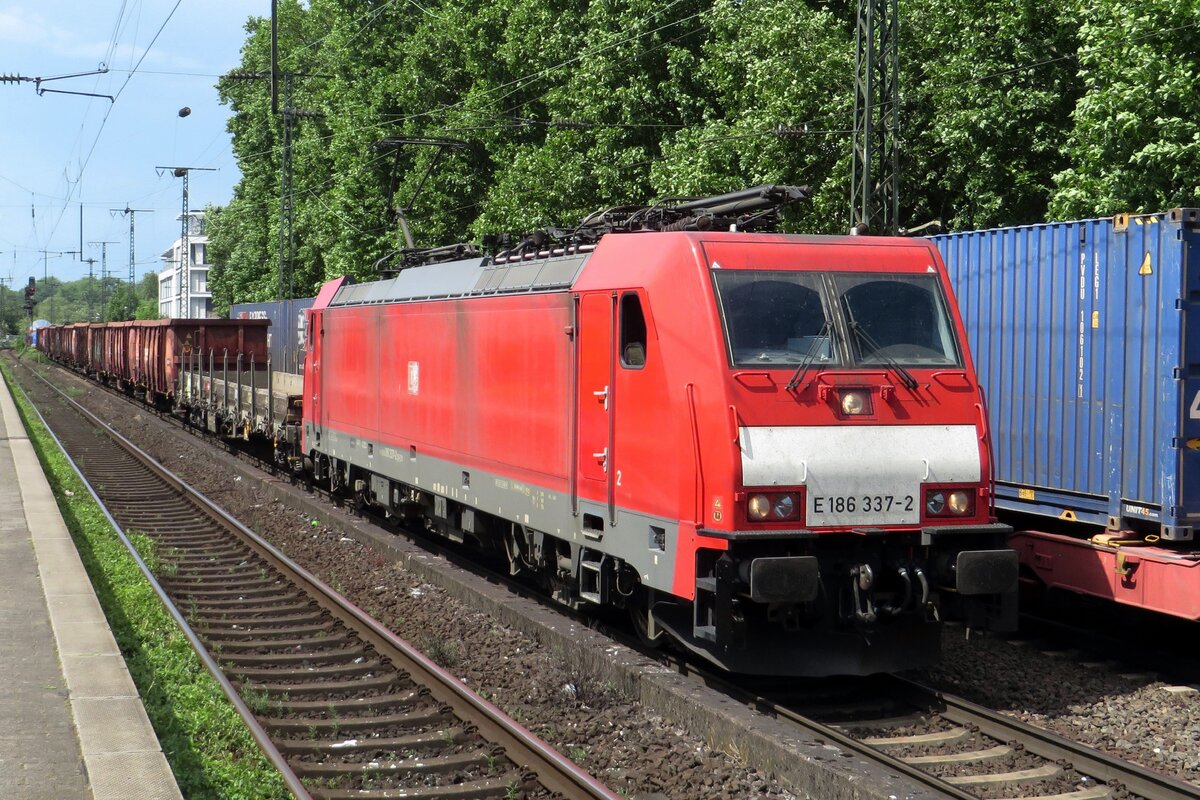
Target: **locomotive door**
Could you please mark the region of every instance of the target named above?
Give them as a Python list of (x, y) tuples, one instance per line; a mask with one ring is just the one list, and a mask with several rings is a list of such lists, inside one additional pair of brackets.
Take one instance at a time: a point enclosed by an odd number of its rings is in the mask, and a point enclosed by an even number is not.
[(612, 518), (614, 497), (610, 466), (613, 462), (614, 362), (614, 326), (616, 311), (616, 294), (588, 294), (581, 297), (577, 319), (579, 345), (577, 410), (577, 455), (580, 479), (579, 495), (585, 499), (608, 505), (608, 518)]
[[(322, 388), (322, 356), (324, 333), (323, 312), (310, 312), (309, 321), (309, 331), (317, 330), (317, 334), (310, 336), (309, 343), (311, 351), (305, 370), (307, 373), (306, 388), (310, 390), (310, 396), (305, 398), (305, 403), (311, 407), (310, 419), (318, 438), (325, 425)], [(315, 443), (311, 442), (307, 444), (310, 450)]]

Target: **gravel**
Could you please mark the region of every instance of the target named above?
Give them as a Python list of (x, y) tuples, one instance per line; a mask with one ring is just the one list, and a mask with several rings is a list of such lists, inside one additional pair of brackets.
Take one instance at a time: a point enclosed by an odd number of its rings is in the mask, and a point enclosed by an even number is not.
[(1069, 654), (1040, 650), (1027, 643), (976, 635), (967, 640), (962, 629), (948, 628), (943, 638), (943, 662), (928, 672), (927, 681), (950, 692), (1154, 770), (1198, 785), (1200, 795), (1200, 692), (1170, 686), (1145, 673), (1121, 673), (1119, 664), (1083, 664)]

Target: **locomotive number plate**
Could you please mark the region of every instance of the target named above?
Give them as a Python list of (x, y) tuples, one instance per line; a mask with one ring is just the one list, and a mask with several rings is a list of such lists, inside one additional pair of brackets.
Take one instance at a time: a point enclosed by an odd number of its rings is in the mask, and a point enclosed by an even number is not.
[(809, 497), (809, 519), (818, 524), (836, 525), (853, 519), (857, 525), (873, 520), (880, 522), (896, 522), (910, 517), (917, 508), (916, 498), (912, 495), (832, 495), (814, 494)]

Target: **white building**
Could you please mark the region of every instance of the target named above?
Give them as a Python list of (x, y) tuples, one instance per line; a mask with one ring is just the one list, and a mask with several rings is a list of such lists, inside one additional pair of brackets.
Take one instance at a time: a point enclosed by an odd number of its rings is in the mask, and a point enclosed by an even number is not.
[[(182, 249), (182, 237), (176, 239), (170, 248), (162, 253), (160, 257), (164, 265), (158, 276), (159, 288), (159, 316), (170, 318), (205, 318), (211, 315), (212, 297), (207, 285), (209, 266), (206, 260), (207, 240), (205, 226), (204, 211), (188, 211), (188, 234), (190, 254), (187, 281), (188, 296), (186, 306), (180, 294), (179, 278)], [(182, 221), (182, 213), (175, 218)]]

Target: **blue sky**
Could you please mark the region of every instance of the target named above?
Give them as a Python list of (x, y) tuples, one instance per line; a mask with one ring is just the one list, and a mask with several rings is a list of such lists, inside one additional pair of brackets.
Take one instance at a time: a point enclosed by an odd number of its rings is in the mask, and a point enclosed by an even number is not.
[[(195, 171), (190, 175), (189, 206), (195, 208), (228, 202), (239, 175), (226, 130), (228, 108), (219, 104), (215, 84), (218, 76), (238, 66), (247, 18), (270, 15), (270, 0), (0, 0), (0, 74), (43, 78), (108, 68), (107, 74), (44, 82), (42, 88), (116, 96), (114, 104), (105, 99), (47, 92), (39, 96), (33, 83), (0, 83), (0, 278), (13, 278), (9, 287), (23, 285), (29, 276), (43, 279), (43, 250), (66, 251), (80, 249), (80, 208), (83, 204), (83, 256), (96, 258), (96, 275), (100, 269), (101, 247), (88, 242), (107, 241), (109, 271), (126, 278), (129, 258), (129, 218), (108, 209), (129, 207), (153, 210), (136, 215), (136, 275), (158, 270), (159, 256), (180, 235), (181, 179), (156, 173), (156, 165), (215, 168), (213, 172)], [(69, 281), (88, 275), (88, 265), (73, 254), (47, 258), (49, 274)], [(187, 117), (178, 116), (183, 106), (192, 109)]]

